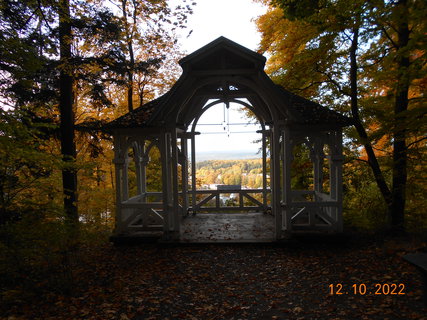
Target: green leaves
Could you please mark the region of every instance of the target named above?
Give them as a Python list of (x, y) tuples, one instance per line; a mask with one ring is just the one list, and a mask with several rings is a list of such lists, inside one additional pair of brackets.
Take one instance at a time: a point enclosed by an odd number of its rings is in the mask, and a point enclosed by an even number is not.
[(321, 5), (323, 5), (325, 1), (315, 0), (272, 0), (272, 4), (278, 6), (284, 11), (285, 17), (291, 20), (294, 20), (307, 18), (315, 14), (320, 9)]
[(59, 167), (60, 163), (56, 155), (46, 152), (48, 148), (45, 140), (39, 138), (41, 131), (50, 125), (45, 126), (41, 123), (34, 125), (25, 113), (8, 111), (7, 113), (1, 109), (0, 139), (0, 224), (4, 224), (9, 220), (21, 215), (22, 212), (26, 212), (33, 208), (39, 207), (49, 201), (46, 197), (47, 194), (54, 194), (50, 180), (55, 169)]

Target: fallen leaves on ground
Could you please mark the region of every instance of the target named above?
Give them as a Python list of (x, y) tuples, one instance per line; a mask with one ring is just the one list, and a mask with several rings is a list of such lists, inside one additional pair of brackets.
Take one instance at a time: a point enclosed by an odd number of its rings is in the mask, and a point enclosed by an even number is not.
[[(12, 304), (2, 310), (4, 319), (113, 319), (124, 320), (163, 319), (356, 319), (424, 319), (427, 311), (423, 305), (422, 298), (421, 277), (414, 268), (402, 260), (403, 250), (391, 252), (377, 243), (360, 243), (356, 241), (345, 243), (294, 242), (279, 245), (267, 244), (190, 245), (178, 246), (151, 244), (115, 247), (109, 244), (103, 246), (82, 248), (79, 255), (80, 259), (73, 275), (75, 286), (73, 295), (65, 296), (47, 291), (30, 302)], [(405, 295), (374, 295), (375, 284), (394, 284), (405, 285)], [(367, 286), (367, 294), (354, 294), (352, 284)], [(342, 284), (342, 295), (330, 294), (330, 284), (335, 285)]]

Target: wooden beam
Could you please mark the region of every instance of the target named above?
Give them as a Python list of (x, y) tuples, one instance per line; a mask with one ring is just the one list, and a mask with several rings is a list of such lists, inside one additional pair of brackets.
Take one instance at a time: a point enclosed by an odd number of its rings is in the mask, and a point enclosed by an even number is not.
[(211, 194), (202, 200), (197, 204), (197, 209), (201, 208), (201, 207), (209, 201), (218, 196), (219, 195), (214, 193), (212, 194)]
[(184, 133), (180, 133), (178, 136), (181, 138), (186, 139), (190, 139), (195, 136), (202, 134), (199, 132), (186, 132)]
[(241, 99), (246, 98), (252, 96), (256, 96), (258, 95), (254, 92), (250, 90), (245, 90), (227, 91), (225, 92), (221, 91), (201, 89), (193, 96), (198, 97), (206, 97), (212, 99), (217, 99), (226, 100), (231, 98), (232, 99)]
[(260, 71), (256, 69), (214, 69), (212, 70), (193, 70), (192, 69), (191, 74), (198, 77), (201, 76), (221, 76), (223, 75), (229, 77), (229, 76), (242, 75), (256, 75)]

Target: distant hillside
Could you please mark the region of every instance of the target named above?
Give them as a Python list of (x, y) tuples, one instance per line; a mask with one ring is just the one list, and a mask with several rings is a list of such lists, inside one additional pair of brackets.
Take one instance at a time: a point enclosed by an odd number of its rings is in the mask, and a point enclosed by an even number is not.
[(196, 161), (197, 163), (208, 160), (235, 160), (252, 159), (256, 159), (261, 158), (261, 155), (253, 151), (221, 151), (217, 152), (197, 152), (196, 155)]
[(243, 187), (254, 188), (258, 188), (262, 187), (262, 159), (242, 159), (238, 160), (207, 160), (196, 163), (196, 176), (199, 184), (202, 185), (220, 184), (233, 185), (242, 185)]

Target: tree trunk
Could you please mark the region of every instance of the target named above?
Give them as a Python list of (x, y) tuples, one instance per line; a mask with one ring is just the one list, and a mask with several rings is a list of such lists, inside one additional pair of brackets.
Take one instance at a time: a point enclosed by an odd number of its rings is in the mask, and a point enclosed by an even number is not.
[[(134, 84), (133, 77), (133, 72), (135, 63), (133, 47), (132, 40), (132, 31), (129, 30), (129, 25), (127, 19), (128, 19), (126, 5), (127, 7), (127, 0), (122, 0), (122, 12), (125, 24), (126, 39), (128, 48), (130, 61), (129, 60), (129, 65), (127, 71), (128, 78), (127, 89), (128, 111), (132, 112), (134, 108), (133, 105), (133, 88)], [(136, 21), (133, 22), (136, 23)]]
[(372, 170), (378, 187), (381, 193), (389, 211), (392, 203), (392, 195), (388, 187), (374, 151), (365, 129), (359, 115), (358, 102), (358, 95), (357, 72), (358, 67), (357, 62), (357, 53), (359, 33), (359, 28), (355, 27), (353, 30), (353, 37), (350, 49), (350, 83), (351, 91), (350, 95), (351, 99), (351, 109), (354, 125), (358, 133), (360, 140), (363, 145), (368, 157), (368, 162)]
[(77, 173), (74, 166), (75, 162), (76, 154), (74, 126), (73, 93), (73, 81), (72, 70), (70, 62), (71, 56), (71, 47), (72, 37), (70, 15), (70, 5), (69, 0), (60, 0), (59, 5), (59, 30), (60, 52), (60, 77), (59, 81), (60, 91), (59, 105), (60, 113), (60, 118), (61, 152), (64, 163), (64, 167), (62, 172), (64, 203), (64, 207), (68, 221), (73, 225), (77, 226), (78, 221), (77, 198)]
[(397, 79), (395, 95), (394, 114), (393, 139), (393, 168), (392, 189), (391, 222), (393, 231), (399, 233), (404, 231), (404, 214), (406, 198), (407, 170), (407, 153), (406, 138), (405, 119), (402, 113), (408, 109), (408, 96), (410, 80), (409, 81), (408, 71), (410, 64), (409, 55), (406, 51), (409, 41), (410, 31), (408, 25), (408, 9), (406, 0), (400, 0), (395, 8), (398, 12), (398, 25), (397, 29), (398, 43), (396, 63), (397, 65)]

